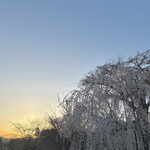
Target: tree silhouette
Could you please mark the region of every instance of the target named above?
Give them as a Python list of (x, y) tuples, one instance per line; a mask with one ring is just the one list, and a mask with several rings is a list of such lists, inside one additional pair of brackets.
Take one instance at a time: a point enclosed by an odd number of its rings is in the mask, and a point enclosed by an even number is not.
[[(30, 122), (23, 124), (25, 123), (12, 123), (13, 126), (16, 133), (16, 135), (17, 139), (12, 140), (10, 143), (11, 148), (16, 150), (17, 149), (16, 146), (20, 145), (21, 148), (19, 149), (27, 150), (31, 150), (29, 149), (36, 150), (40, 149), (41, 145), (41, 141), (40, 136), (42, 131), (45, 130), (47, 124), (46, 121), (41, 120), (43, 121), (41, 121), (36, 119), (35, 120), (29, 121)], [(17, 144), (14, 144), (15, 143)]]

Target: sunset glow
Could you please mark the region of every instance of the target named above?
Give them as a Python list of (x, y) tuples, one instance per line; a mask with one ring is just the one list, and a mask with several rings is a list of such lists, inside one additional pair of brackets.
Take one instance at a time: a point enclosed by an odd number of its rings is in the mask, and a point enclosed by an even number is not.
[(58, 107), (58, 95), (61, 101), (68, 92), (77, 87), (78, 83), (86, 74), (97, 66), (103, 64), (111, 58), (114, 59), (119, 55), (127, 57), (134, 56), (138, 50), (143, 51), (150, 49), (149, 38), (150, 32), (149, 28), (150, 20), (149, 10), (150, 2), (130, 1), (103, 1), (99, 0), (91, 1), (68, 1), (49, 1), (45, 0), (41, 1), (37, 0), (29, 1), (30, 0), (22, 1), (14, 0), (12, 1), (0, 1), (0, 16), (1, 20), (0, 29), (0, 109), (0, 136), (11, 138), (12, 131), (11, 122), (25, 122), (30, 119), (39, 118), (43, 117), (53, 109), (59, 117), (61, 114), (59, 111), (60, 107)]

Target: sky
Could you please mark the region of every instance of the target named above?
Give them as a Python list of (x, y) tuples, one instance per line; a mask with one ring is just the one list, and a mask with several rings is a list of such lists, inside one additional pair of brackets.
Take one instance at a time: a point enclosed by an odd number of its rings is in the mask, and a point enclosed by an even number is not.
[(127, 1), (115, 0), (111, 1), (97, 0), (92, 1), (88, 0), (64, 0), (66, 1), (58, 0), (1, 0), (0, 3), (0, 128), (0, 136), (8, 136), (10, 133), (9, 129), (10, 129), (9, 121), (16, 122), (43, 116), (52, 109), (59, 114), (58, 107), (58, 95), (62, 98), (70, 91), (76, 88), (79, 81), (90, 71), (103, 64), (110, 59), (115, 59), (119, 56), (122, 56), (126, 58), (136, 55), (137, 51), (143, 52), (150, 48), (150, 13), (149, 11), (150, 1), (146, 0), (125, 0)]

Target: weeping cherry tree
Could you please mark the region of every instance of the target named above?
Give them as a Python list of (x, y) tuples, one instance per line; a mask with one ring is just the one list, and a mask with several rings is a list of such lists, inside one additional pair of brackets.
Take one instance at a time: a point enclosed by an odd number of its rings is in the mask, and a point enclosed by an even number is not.
[(120, 58), (116, 61), (110, 61), (103, 65), (98, 67), (93, 71), (87, 74), (85, 78), (81, 80), (79, 84), (78, 89), (72, 91), (62, 100), (61, 105), (64, 110), (64, 114), (62, 120), (60, 124), (60, 136), (70, 139), (71, 143), (70, 150), (150, 150), (150, 138), (149, 117), (150, 95), (150, 50), (145, 51), (147, 52), (139, 53), (134, 57), (127, 60)]

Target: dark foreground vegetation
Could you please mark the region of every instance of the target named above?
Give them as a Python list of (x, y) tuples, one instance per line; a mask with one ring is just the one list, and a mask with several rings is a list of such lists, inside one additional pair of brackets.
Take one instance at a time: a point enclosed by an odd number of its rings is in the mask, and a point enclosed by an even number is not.
[(57, 130), (53, 129), (49, 130), (50, 129), (45, 129), (47, 130), (43, 130), (38, 138), (39, 139), (34, 138), (20, 139), (22, 138), (11, 139), (9, 145), (9, 146), (11, 149), (12, 150), (64, 150), (62, 149), (68, 150), (69, 148), (69, 143), (67, 141), (65, 142), (60, 138)]
[(9, 146), (11, 150), (50, 150), (48, 149), (55, 150), (68, 150), (70, 146), (70, 144), (69, 140), (63, 138), (59, 135), (58, 124), (58, 118), (54, 118), (50, 117), (48, 119), (48, 122), (47, 119), (44, 119), (40, 120), (36, 119), (31, 121), (28, 121), (28, 123), (12, 123), (14, 130), (16, 134), (17, 138), (12, 138), (9, 143)]

